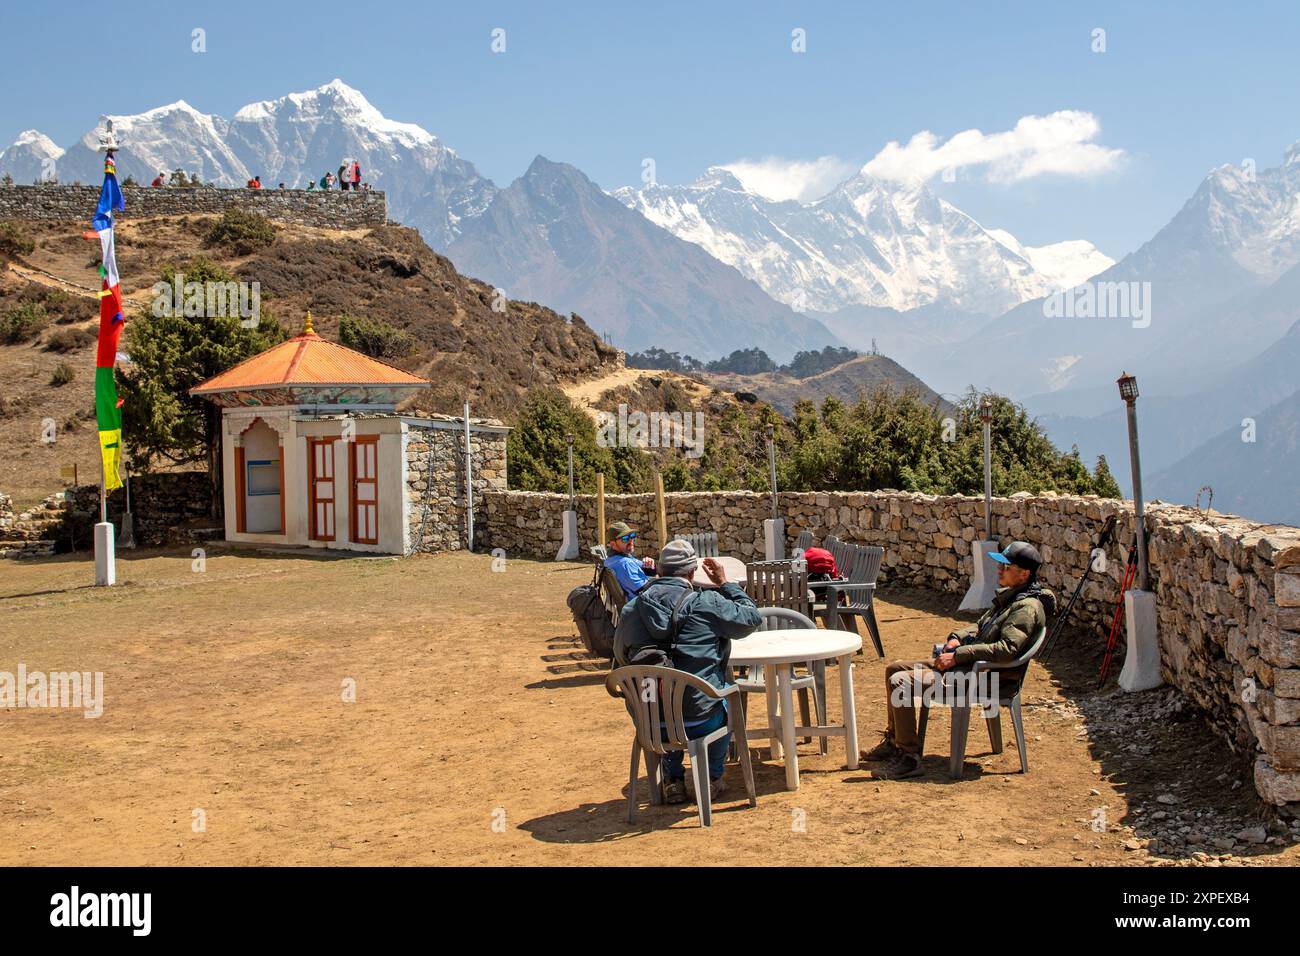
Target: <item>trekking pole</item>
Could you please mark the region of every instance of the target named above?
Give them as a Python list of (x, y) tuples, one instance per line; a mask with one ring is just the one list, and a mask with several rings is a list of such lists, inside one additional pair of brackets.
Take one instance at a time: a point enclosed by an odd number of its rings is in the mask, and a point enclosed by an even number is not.
[(1119, 596), (1113, 616), (1105, 654), (1101, 669), (1098, 687), (1104, 686), (1113, 657), (1119, 634), (1125, 620), (1124, 597), (1127, 591), (1131, 588), (1136, 577), (1139, 563), (1136, 536), (1134, 543), (1130, 548), (1125, 572), (1120, 589)]
[(1090, 550), (1087, 563), (1076, 587), (1069, 600), (1054, 622), (1039, 656), (1040, 662), (1046, 662), (1064, 629), (1065, 623), (1078, 599), (1090, 573), (1094, 568), (1095, 555), (1098, 550), (1104, 551), (1111, 538), (1116, 522), (1116, 515), (1110, 515), (1105, 519), (1099, 532), (1094, 547)]

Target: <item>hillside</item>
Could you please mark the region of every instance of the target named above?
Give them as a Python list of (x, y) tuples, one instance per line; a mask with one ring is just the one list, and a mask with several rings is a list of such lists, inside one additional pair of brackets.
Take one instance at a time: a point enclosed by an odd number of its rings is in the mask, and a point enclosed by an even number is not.
[[(467, 397), (476, 415), (511, 419), (527, 391), (537, 386), (571, 384), (621, 367), (622, 357), (577, 318), (570, 320), (535, 303), (507, 301), (504, 311), (493, 310), (493, 289), (459, 274), (447, 259), (431, 251), (412, 228), (393, 226), (347, 232), (277, 225), (274, 243), (251, 256), (239, 256), (203, 244), (211, 220), (199, 216), (122, 222), (118, 228), (118, 258), (129, 319), (148, 305), (164, 262), (182, 265), (199, 254), (211, 258), (242, 279), (260, 282), (264, 309), (291, 331), (299, 329), (304, 311), (311, 308), (318, 332), (335, 339), (343, 312), (384, 321), (408, 333), (416, 343), (413, 353), (394, 362), (433, 381), (433, 387), (413, 401), (410, 409), (458, 414)], [(33, 252), (7, 264), (0, 276), (0, 316), (27, 302), (45, 310), (44, 324), (30, 340), (0, 345), (0, 444), (15, 451), (0, 461), (0, 485), (22, 507), (60, 487), (59, 467), (76, 463), (83, 481), (98, 474), (93, 407), (94, 342), (97, 323), (96, 277), (97, 247), (80, 236), (84, 223), (20, 223), (19, 228), (36, 244)], [(54, 369), (64, 361), (75, 371), (71, 383), (51, 385)], [(42, 421), (51, 418), (58, 425), (54, 444), (41, 441)]]
[(890, 358), (880, 355), (863, 355), (814, 376), (801, 379), (775, 372), (751, 375), (699, 372), (699, 377), (718, 388), (736, 392), (750, 392), (788, 417), (799, 400), (808, 399), (819, 405), (827, 397), (834, 397), (849, 404), (883, 387), (895, 393), (913, 392), (920, 395), (927, 404), (944, 403), (939, 395), (917, 377)]

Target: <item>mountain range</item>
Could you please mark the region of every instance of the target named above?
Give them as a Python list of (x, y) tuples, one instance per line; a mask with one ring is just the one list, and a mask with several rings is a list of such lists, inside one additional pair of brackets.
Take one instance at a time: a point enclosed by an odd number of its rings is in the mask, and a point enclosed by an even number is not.
[[(337, 79), (319, 88), (246, 105), (227, 120), (180, 101), (135, 115), (110, 117), (124, 146), (118, 153), (119, 174), (144, 182), (178, 167), (220, 186), (239, 186), (257, 174), (266, 185), (304, 186), (350, 156), (361, 162), (364, 178), (387, 193), (391, 217), (416, 228), (434, 249), (449, 254), (460, 268), (516, 295), (577, 313), (629, 351), (655, 346), (712, 358), (744, 345), (760, 345), (778, 360), (851, 338), (865, 347), (874, 328), (894, 354), (952, 339), (1017, 303), (1105, 267), (1110, 261), (1086, 242), (1073, 241), (1035, 249), (1022, 246), (1008, 233), (986, 229), (924, 187), (900, 187), (859, 174), (814, 204), (775, 203), (745, 189), (731, 173), (716, 167), (692, 186), (616, 190), (613, 199), (575, 168), (539, 157), (523, 176), (502, 189), (424, 128), (386, 118), (358, 91)], [(100, 174), (95, 129), (64, 150), (33, 129), (0, 154), (0, 170), (22, 184), (47, 175), (51, 162), (60, 181), (95, 182)], [(890, 327), (883, 319), (895, 312), (910, 316)]]
[(1006, 231), (988, 230), (921, 183), (899, 183), (874, 178), (861, 171), (815, 202), (771, 201), (750, 190), (728, 169), (713, 166), (698, 180), (686, 186), (651, 185), (615, 189), (613, 196), (680, 237), (695, 243), (759, 283), (772, 297), (803, 310), (832, 313), (847, 306), (883, 307), (902, 312), (933, 305), (978, 315), (997, 315), (1022, 302), (1078, 283), (1114, 263), (1085, 240), (1068, 241), (1041, 248), (1025, 247)]

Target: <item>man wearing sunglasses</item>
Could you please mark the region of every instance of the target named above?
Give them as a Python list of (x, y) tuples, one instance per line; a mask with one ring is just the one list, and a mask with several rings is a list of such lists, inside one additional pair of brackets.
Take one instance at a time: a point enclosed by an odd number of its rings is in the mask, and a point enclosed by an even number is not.
[(619, 521), (611, 525), (608, 530), (609, 554), (603, 565), (614, 573), (628, 600), (645, 586), (650, 576), (655, 573), (655, 561), (648, 557), (640, 560), (635, 554), (635, 543), (638, 535), (627, 523)]

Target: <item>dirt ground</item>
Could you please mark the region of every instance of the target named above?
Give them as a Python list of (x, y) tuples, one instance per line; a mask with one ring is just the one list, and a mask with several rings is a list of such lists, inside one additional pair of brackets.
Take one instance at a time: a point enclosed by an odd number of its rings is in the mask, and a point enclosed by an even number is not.
[[(1156, 721), (1136, 754), (1088, 730), (1105, 695), (1094, 695), (1091, 651), (1031, 672), (1025, 695), (1030, 774), (1020, 775), (1014, 743), (992, 756), (982, 727), (973, 726), (963, 781), (947, 778), (947, 712), (933, 716), (924, 778), (884, 783), (844, 768), (843, 744), (832, 738), (826, 757), (803, 745), (801, 790), (785, 792), (782, 768), (757, 750), (758, 808), (746, 806), (737, 767), (727, 768), (731, 791), (716, 809), (712, 830), (699, 829), (693, 806), (648, 808), (643, 777), (638, 824), (624, 820), (631, 722), (603, 687), (603, 667), (583, 654), (562, 599), (590, 576), (584, 565), (512, 560), (497, 574), (485, 554), (359, 559), (213, 549), (200, 572), (187, 549), (133, 553), (119, 560), (119, 587), (96, 590), (86, 555), (0, 564), (0, 671), (103, 671), (105, 704), (98, 720), (70, 710), (12, 708), (0, 714), (0, 864), (914, 864), (1097, 865), (1189, 863), (1190, 853), (1151, 852), (1142, 821), (1174, 809), (1235, 827), (1270, 823), (1247, 785), (1232, 789), (1239, 761), (1195, 719)], [(954, 597), (886, 592), (878, 610), (888, 657), (918, 657), (954, 626)], [(870, 655), (854, 666), (863, 746), (872, 745), (883, 711), (882, 663)], [(1207, 865), (1296, 865), (1300, 850), (1265, 844), (1230, 857), (1211, 849)], [(839, 710), (837, 682), (831, 681), (831, 711)], [(355, 682), (355, 702), (344, 701), (349, 680)]]

